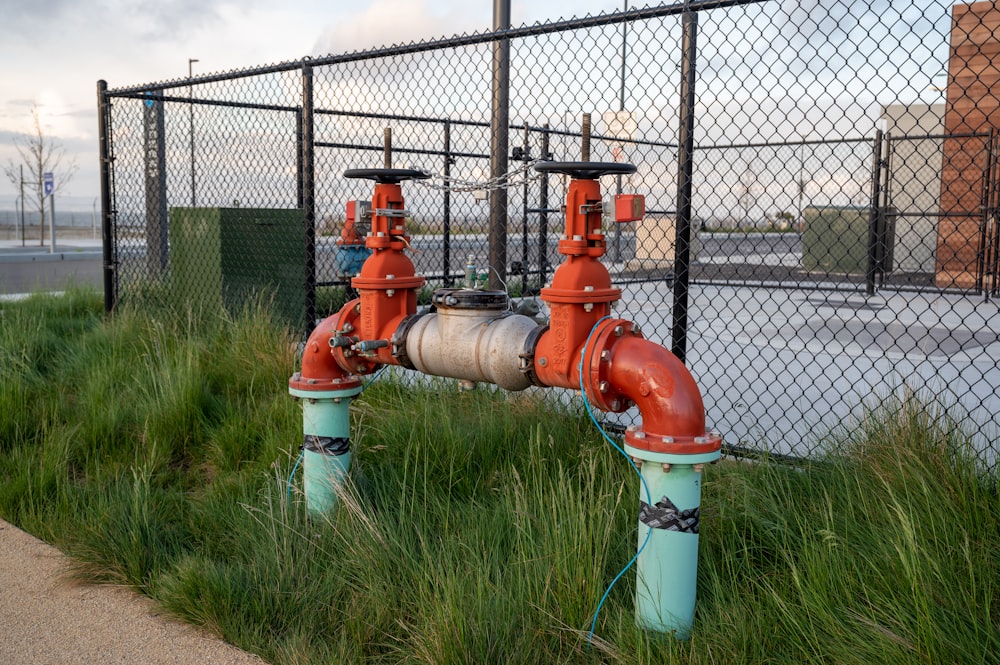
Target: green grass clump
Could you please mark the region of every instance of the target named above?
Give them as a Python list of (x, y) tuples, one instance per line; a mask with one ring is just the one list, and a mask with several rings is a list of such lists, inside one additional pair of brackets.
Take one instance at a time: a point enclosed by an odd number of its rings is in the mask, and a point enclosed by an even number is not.
[(681, 643), (638, 630), (633, 623), (634, 572), (624, 576), (605, 604), (592, 645), (586, 645), (591, 616), (608, 584), (634, 553), (638, 484), (627, 464), (576, 414), (553, 410), (535, 395), (457, 391), (449, 381), (412, 389), (384, 379), (368, 387), (352, 406), (354, 466), (336, 513), (310, 521), (298, 485), (286, 485), (302, 439), (300, 407), (287, 395), (287, 379), (295, 367), (293, 336), (259, 306), (236, 316), (212, 312), (124, 309), (105, 319), (97, 294), (82, 292), (3, 305), (0, 340), (0, 515), (67, 550), (84, 579), (136, 587), (172, 612), (276, 663), (378, 662), (475, 663), (723, 663), (740, 662), (909, 663), (989, 663), (1000, 653), (1000, 514), (995, 475), (977, 468), (963, 434), (913, 400), (887, 404), (805, 468), (726, 461), (705, 471), (698, 605), (693, 640)]

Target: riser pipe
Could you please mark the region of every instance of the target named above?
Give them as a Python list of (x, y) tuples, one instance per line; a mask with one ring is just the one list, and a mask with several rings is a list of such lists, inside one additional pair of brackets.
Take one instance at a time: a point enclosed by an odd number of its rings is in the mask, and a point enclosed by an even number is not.
[(360, 386), (345, 390), (319, 392), (290, 389), (290, 393), (302, 400), (303, 414), (303, 482), (307, 507), (310, 514), (316, 516), (332, 513), (337, 503), (338, 492), (349, 470), (351, 460), (349, 407), (351, 400), (361, 392)]
[(719, 451), (702, 455), (675, 455), (657, 454), (625, 446), (640, 470), (651, 504), (641, 497), (638, 530), (639, 555), (636, 562), (635, 616), (637, 625), (646, 629), (670, 634), (679, 639), (688, 639), (691, 634), (695, 612), (700, 513), (701, 482), (704, 463), (718, 459)]

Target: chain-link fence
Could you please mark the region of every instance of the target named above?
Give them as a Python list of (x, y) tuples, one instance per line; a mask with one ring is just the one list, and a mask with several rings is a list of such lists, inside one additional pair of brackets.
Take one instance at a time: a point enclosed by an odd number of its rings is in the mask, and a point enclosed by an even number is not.
[[(731, 446), (808, 456), (824, 433), (859, 416), (865, 406), (911, 391), (951, 414), (975, 437), (984, 464), (995, 465), (1000, 382), (996, 127), (1000, 126), (1000, 10), (991, 2), (955, 5), (937, 0), (842, 2), (688, 2), (188, 79), (100, 91), (107, 306), (135, 297), (187, 301), (202, 293), (228, 303), (260, 289), (275, 292), (286, 316), (302, 328), (341, 305), (363, 249), (352, 245), (345, 229), (345, 202), (370, 198), (370, 183), (342, 177), (346, 169), (383, 166), (384, 130), (391, 127), (393, 166), (424, 170), (432, 179), (405, 183), (413, 262), (432, 287), (452, 284), (470, 257), (519, 297), (537, 293), (557, 264), (565, 180), (530, 169), (535, 159), (579, 160), (581, 151), (580, 114), (592, 114), (591, 160), (634, 162), (637, 174), (603, 178), (604, 191), (645, 193), (647, 213), (641, 222), (607, 229), (609, 270), (625, 294), (615, 309), (686, 361), (704, 391), (709, 422)], [(639, 415), (626, 411), (617, 423), (627, 425)]]

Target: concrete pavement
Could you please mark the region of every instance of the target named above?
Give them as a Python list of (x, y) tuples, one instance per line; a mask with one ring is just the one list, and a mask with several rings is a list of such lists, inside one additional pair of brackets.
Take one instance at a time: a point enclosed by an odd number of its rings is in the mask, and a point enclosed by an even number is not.
[(57, 242), (55, 254), (48, 246), (40, 247), (37, 240), (29, 241), (23, 247), (20, 240), (0, 240), (0, 294), (20, 294), (41, 291), (62, 290), (71, 285), (90, 285), (98, 289), (102, 288), (102, 245), (100, 239), (82, 238), (68, 238)]
[(57, 550), (0, 519), (0, 662), (12, 665), (89, 665), (95, 663), (110, 664), (184, 665), (195, 663), (222, 665), (263, 665), (264, 661), (194, 627), (156, 614), (152, 602), (125, 588), (79, 584), (69, 579), (67, 558)]

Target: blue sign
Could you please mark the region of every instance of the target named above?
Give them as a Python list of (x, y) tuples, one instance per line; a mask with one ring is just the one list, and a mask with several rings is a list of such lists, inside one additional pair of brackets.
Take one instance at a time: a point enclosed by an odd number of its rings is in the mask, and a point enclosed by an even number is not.
[(43, 187), (44, 195), (48, 196), (54, 193), (54, 176), (52, 172), (45, 172), (43, 175)]

